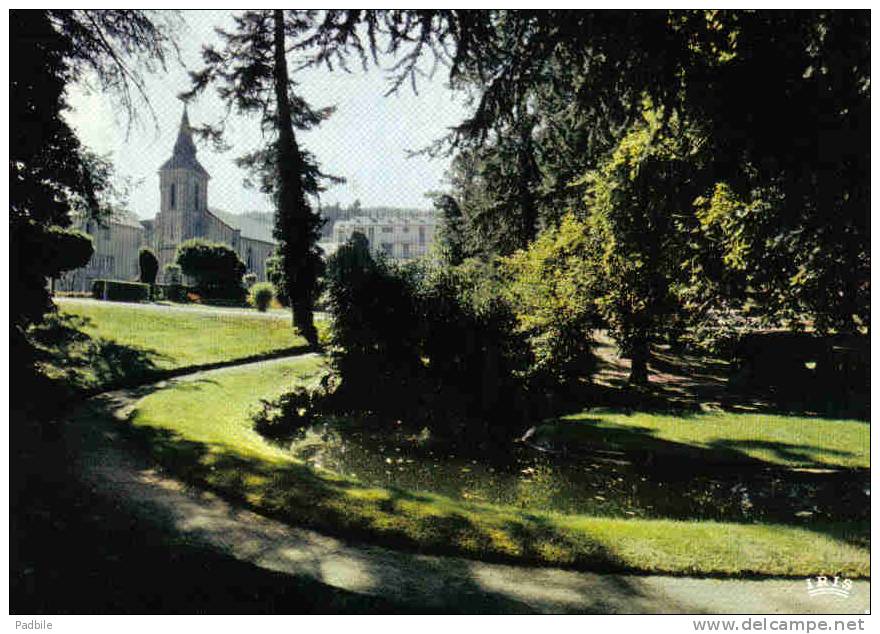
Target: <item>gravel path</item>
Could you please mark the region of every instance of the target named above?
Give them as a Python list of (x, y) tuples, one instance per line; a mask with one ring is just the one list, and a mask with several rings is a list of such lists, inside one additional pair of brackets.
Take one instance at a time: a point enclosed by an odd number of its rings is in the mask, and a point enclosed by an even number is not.
[[(112, 423), (75, 415), (66, 430), (79, 477), (98, 495), (109, 500), (131, 515), (135, 529), (161, 525), (163, 530), (171, 529), (189, 542), (207, 546), (267, 570), (314, 579), (322, 584), (431, 611), (481, 613), (863, 613), (869, 608), (870, 581), (855, 581), (850, 598), (808, 596), (804, 579), (735, 580), (592, 573), (558, 569), (492, 564), (455, 557), (426, 556), (340, 540), (272, 520), (232, 505), (213, 494), (188, 486), (160, 471), (126, 443)], [(162, 384), (147, 388), (109, 393), (94, 398), (123, 418), (145, 394), (162, 388)], [(217, 370), (192, 374), (176, 380), (195, 380), (208, 377)]]

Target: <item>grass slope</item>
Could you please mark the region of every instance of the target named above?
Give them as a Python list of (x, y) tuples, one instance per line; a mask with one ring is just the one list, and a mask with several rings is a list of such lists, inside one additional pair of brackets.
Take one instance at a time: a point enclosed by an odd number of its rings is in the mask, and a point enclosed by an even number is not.
[[(252, 431), (249, 415), (262, 398), (272, 398), (296, 381), (306, 381), (315, 376), (321, 361), (316, 357), (225, 370), (200, 380), (177, 382), (140, 400), (131, 416), (132, 430), (162, 464), (185, 479), (208, 485), (267, 514), (339, 534), (359, 536), (395, 546), (488, 559), (542, 563), (603, 570), (626, 570), (675, 574), (808, 576), (820, 571), (836, 571), (851, 577), (869, 577), (869, 550), (852, 543), (866, 528), (848, 525), (799, 527), (783, 525), (608, 518), (538, 512), (485, 504), (468, 503), (435, 494), (369, 486), (334, 473), (311, 470)], [(687, 443), (687, 433), (679, 430), (677, 438)], [(723, 435), (725, 427), (716, 426), (714, 433)]]
[(627, 413), (616, 411), (587, 411), (582, 413), (565, 417), (558, 423), (542, 427), (540, 431), (543, 435), (555, 437), (569, 444), (598, 445), (621, 450), (655, 451), (679, 457), (722, 462), (758, 462), (788, 467), (817, 468), (870, 468), (870, 446), (869, 425), (866, 421), (825, 419), (813, 417), (720, 413), (670, 415), (639, 412)]
[(51, 378), (62, 378), (78, 389), (91, 389), (152, 376), (165, 371), (225, 362), (243, 358), (255, 357), (306, 345), (305, 340), (292, 329), (288, 320), (269, 318), (226, 310), (202, 310), (160, 309), (149, 306), (141, 307), (100, 302), (61, 302), (59, 315), (51, 319), (34, 335), (45, 355), (44, 371)]

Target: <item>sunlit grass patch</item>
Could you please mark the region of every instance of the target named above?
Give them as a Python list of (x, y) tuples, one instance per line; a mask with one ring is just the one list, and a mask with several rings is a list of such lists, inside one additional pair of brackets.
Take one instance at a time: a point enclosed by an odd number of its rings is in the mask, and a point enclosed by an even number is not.
[(718, 412), (686, 415), (591, 410), (563, 418), (559, 423), (546, 427), (543, 431), (571, 443), (596, 444), (623, 450), (653, 451), (669, 454), (679, 453), (683, 458), (740, 461), (756, 461), (789, 467), (820, 468), (825, 467), (866, 468), (870, 466), (869, 426), (865, 421), (828, 419), (805, 416), (790, 416)]
[(61, 302), (60, 312), (34, 331), (34, 337), (45, 358), (42, 370), (51, 378), (64, 380), (76, 389), (93, 389), (129, 380), (148, 378), (162, 372), (257, 357), (306, 345), (286, 319), (273, 319), (221, 310), (212, 312), (119, 305), (109, 303)]
[(431, 492), (372, 486), (345, 476), (305, 466), (282, 448), (267, 442), (253, 430), (250, 417), (260, 398), (272, 398), (296, 382), (314, 380), (322, 362), (317, 356), (219, 372), (198, 381), (178, 382), (139, 401), (131, 419), (133, 432), (161, 463), (181, 476), (244, 501), (268, 515), (314, 527), (324, 531), (427, 552), (454, 554), (483, 559), (528, 562), (603, 570), (626, 570), (674, 574), (767, 575), (811, 575), (817, 570), (836, 570), (855, 578), (869, 576), (869, 550), (846, 536), (847, 532), (862, 536), (867, 526), (796, 526), (778, 524), (630, 519), (574, 515), (458, 500)]

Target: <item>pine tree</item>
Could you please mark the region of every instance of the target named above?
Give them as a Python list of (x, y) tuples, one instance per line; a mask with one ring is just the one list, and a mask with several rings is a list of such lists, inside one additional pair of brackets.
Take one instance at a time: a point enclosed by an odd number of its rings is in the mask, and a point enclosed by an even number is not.
[[(332, 113), (332, 108), (314, 109), (294, 91), (295, 85), (289, 70), (287, 56), (300, 45), (296, 37), (312, 24), (314, 14), (308, 11), (256, 10), (244, 12), (235, 17), (235, 27), (230, 31), (218, 31), (223, 43), (220, 49), (209, 45), (203, 49), (204, 68), (192, 74), (193, 88), (182, 97), (189, 100), (213, 84), (219, 96), (230, 104), (230, 109), (240, 114), (259, 116), (267, 142), (265, 148), (239, 158), (238, 164), (255, 174), (261, 190), (273, 197), (276, 206), (274, 235), (279, 245), (277, 253), (284, 276), (294, 325), (313, 347), (319, 345), (313, 319), (313, 308), (322, 264), (321, 253), (317, 244), (320, 234), (321, 220), (307, 199), (321, 191), (324, 180), (339, 180), (321, 173), (311, 155), (300, 147), (294, 131), (314, 128)], [(225, 121), (200, 129), (205, 136), (218, 140), (222, 138)]]

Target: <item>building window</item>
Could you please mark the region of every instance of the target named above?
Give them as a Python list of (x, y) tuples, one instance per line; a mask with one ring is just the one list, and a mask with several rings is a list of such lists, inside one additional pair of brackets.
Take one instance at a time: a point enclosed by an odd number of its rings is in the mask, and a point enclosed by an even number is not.
[(383, 226), (382, 228), (382, 232), (385, 233), (391, 233), (393, 230), (394, 229), (390, 226)]
[(393, 255), (393, 244), (391, 243), (382, 243), (381, 246), (382, 252), (389, 257)]
[(407, 243), (403, 243), (402, 246), (402, 255), (405, 259), (406, 258), (410, 257), (410, 245)]
[(426, 244), (426, 234), (425, 227), (419, 227), (419, 244), (422, 245)]
[(198, 183), (194, 184), (194, 207), (197, 211), (199, 208), (199, 188)]
[(175, 210), (176, 206), (176, 187), (173, 182), (170, 187), (170, 208)]

